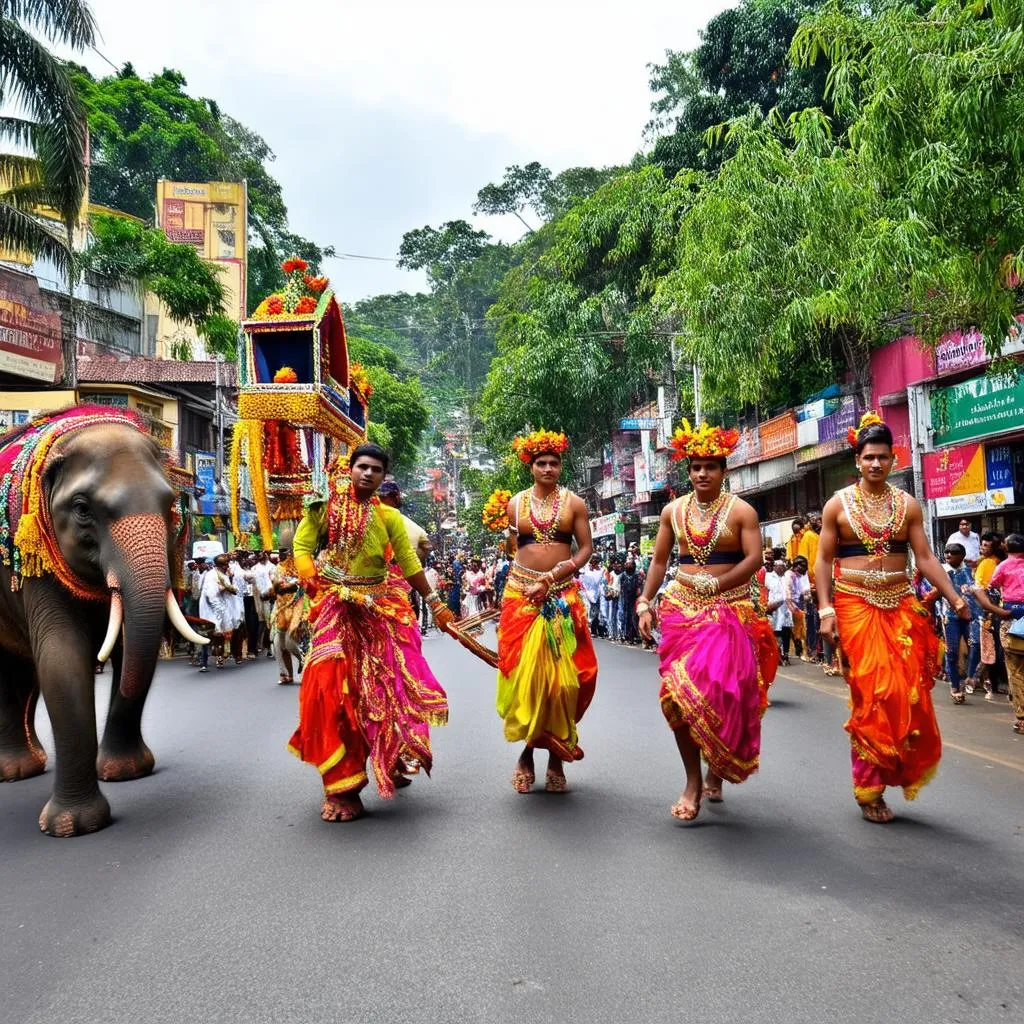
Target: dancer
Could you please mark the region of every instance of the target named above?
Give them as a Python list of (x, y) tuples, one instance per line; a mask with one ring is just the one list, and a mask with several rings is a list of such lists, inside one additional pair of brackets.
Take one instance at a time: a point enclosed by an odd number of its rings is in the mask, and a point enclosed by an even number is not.
[[(698, 816), (703, 798), (720, 803), (723, 780), (739, 784), (757, 769), (759, 763), (761, 718), (767, 705), (767, 688), (774, 680), (780, 655), (770, 623), (756, 612), (751, 600), (751, 582), (763, 559), (758, 517), (749, 504), (723, 490), (727, 457), (738, 441), (738, 432), (704, 425), (695, 430), (685, 419), (672, 438), (674, 460), (686, 459), (693, 492), (670, 503), (663, 511), (643, 595), (637, 605), (640, 633), (650, 640), (654, 618), (651, 604), (663, 581), (674, 542), (680, 547), (677, 575), (661, 596), (658, 615), (661, 626), (660, 665), (662, 710), (675, 737), (686, 773), (686, 787), (670, 813), (682, 821), (692, 821)], [(701, 755), (709, 766), (706, 778), (701, 776)]]
[[(429, 773), (432, 763), (428, 726), (446, 724), (448, 711), (446, 695), (421, 655), (416, 619), (404, 590), (395, 586), (387, 570), (391, 553), (409, 584), (428, 602), (438, 626), (444, 630), (453, 618), (436, 593), (430, 589), (398, 511), (381, 504), (376, 492), (390, 464), (387, 454), (375, 444), (363, 444), (352, 452), (350, 475), (335, 474), (328, 501), (311, 507), (296, 532), (293, 544), (297, 574), (315, 601), (310, 613), (312, 640), (308, 663), (304, 666), (299, 705), (300, 722), (288, 748), (303, 760), (318, 766), (326, 793), (320, 816), (328, 822), (350, 822), (364, 813), (359, 793), (367, 783), (366, 760), (370, 760), (381, 798), (393, 798), (404, 757), (413, 758)], [(326, 541), (326, 550), (315, 565), (312, 555)]]
[[(548, 761), (545, 790), (560, 794), (568, 791), (563, 762), (579, 760), (584, 756), (578, 742), (577, 725), (593, 698), (598, 668), (588, 626), (586, 606), (574, 576), (591, 559), (592, 543), (587, 508), (579, 497), (558, 485), (567, 438), (562, 434), (542, 430), (514, 441), (514, 452), (530, 467), (534, 486), (512, 497), (508, 507), (509, 524), (518, 537), (518, 549), (505, 586), (499, 630), (499, 666), (497, 704), (507, 741), (525, 743), (511, 781), (517, 793), (529, 793), (535, 782), (534, 749), (547, 749)], [(571, 548), (574, 539), (578, 548), (573, 555)]]
[(839, 643), (843, 674), (850, 688), (852, 713), (845, 727), (850, 735), (854, 794), (865, 820), (877, 823), (891, 822), (893, 814), (883, 798), (887, 786), (902, 786), (906, 799), (913, 799), (936, 772), (941, 754), (941, 741), (931, 693), (938, 667), (938, 642), (929, 615), (911, 589), (907, 559), (908, 546), (913, 552), (918, 571), (935, 587), (960, 619), (970, 619), (971, 611), (928, 546), (920, 506), (914, 498), (886, 482), (894, 463), (892, 433), (876, 413), (867, 413), (850, 433), (861, 480), (837, 493), (825, 506), (816, 569), (821, 637), (828, 643)]

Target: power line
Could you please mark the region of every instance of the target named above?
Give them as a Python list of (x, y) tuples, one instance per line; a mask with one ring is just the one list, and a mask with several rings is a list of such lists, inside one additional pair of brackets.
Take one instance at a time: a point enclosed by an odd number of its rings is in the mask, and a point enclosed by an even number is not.
[(401, 261), (395, 258), (374, 256), (362, 254), (342, 253), (335, 253), (334, 258), (345, 259), (356, 259), (397, 263)]

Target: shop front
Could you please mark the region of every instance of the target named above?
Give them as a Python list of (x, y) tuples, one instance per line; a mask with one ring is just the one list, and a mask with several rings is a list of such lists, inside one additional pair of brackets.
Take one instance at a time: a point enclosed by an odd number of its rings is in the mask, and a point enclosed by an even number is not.
[(956, 530), (962, 517), (969, 520), (975, 532), (993, 531), (1004, 535), (1024, 530), (1024, 379), (1011, 375), (984, 375), (948, 387), (935, 389), (929, 396), (933, 442), (939, 449), (922, 457), (925, 497), (933, 503), (933, 541), (938, 551)]

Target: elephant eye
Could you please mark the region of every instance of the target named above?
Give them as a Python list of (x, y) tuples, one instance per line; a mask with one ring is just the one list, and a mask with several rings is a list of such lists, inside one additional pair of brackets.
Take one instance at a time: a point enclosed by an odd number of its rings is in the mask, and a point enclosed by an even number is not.
[(92, 517), (91, 510), (89, 503), (83, 499), (78, 498), (72, 502), (72, 512), (76, 519), (81, 522), (86, 522), (90, 521)]

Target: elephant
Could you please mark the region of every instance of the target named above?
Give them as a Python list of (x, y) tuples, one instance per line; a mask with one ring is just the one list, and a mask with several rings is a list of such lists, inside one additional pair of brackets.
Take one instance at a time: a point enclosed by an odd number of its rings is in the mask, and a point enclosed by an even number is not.
[[(54, 836), (73, 836), (100, 830), (111, 823), (110, 807), (97, 782), (136, 779), (152, 772), (155, 758), (142, 737), (141, 716), (156, 666), (166, 618), (192, 643), (208, 642), (189, 628), (170, 588), (171, 526), (174, 492), (165, 474), (159, 448), (138, 420), (121, 410), (80, 406), (45, 416), (0, 435), (0, 551), (4, 556), (0, 569), (0, 781), (15, 781), (43, 773), (47, 761), (33, 725), (40, 692), (52, 723), (56, 752), (53, 790), (39, 817), (40, 830)], [(113, 680), (103, 739), (97, 747), (95, 712), (96, 664), (113, 655)], [(18, 450), (35, 452), (21, 476), (36, 488), (34, 499), (9, 482)], [(37, 506), (36, 548), (24, 543), (22, 528), (14, 529)]]

